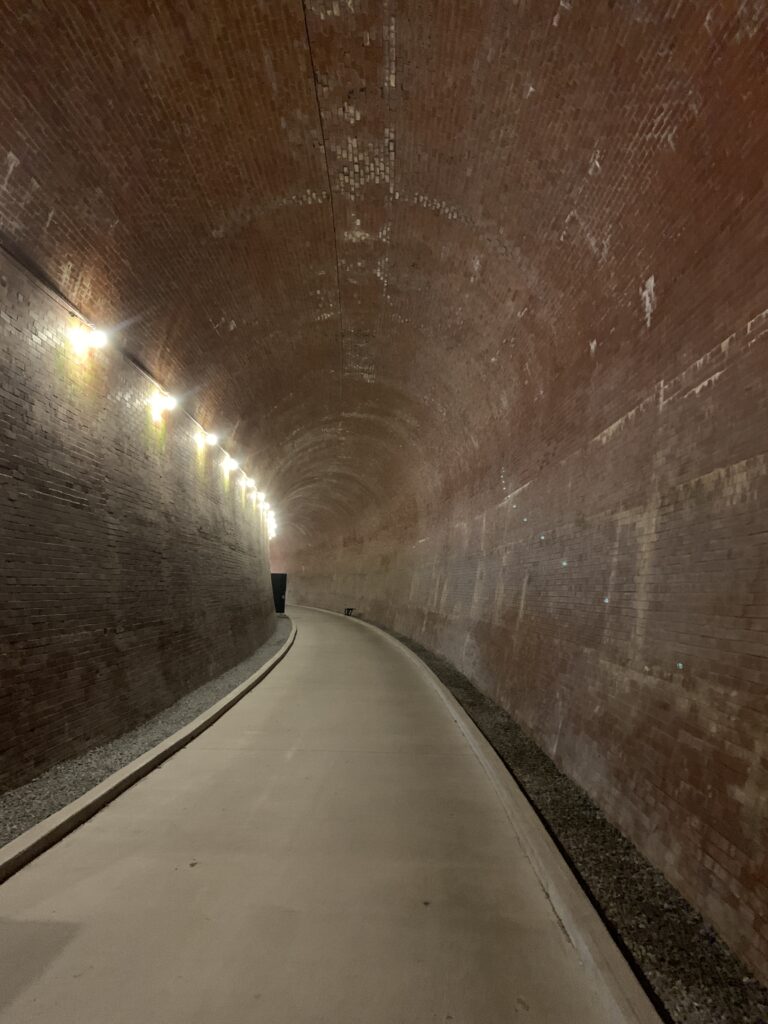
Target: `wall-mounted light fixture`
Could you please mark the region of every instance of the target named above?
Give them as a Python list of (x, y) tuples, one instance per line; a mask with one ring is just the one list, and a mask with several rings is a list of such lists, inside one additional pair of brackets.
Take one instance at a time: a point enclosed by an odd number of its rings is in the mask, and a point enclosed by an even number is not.
[(217, 445), (219, 440), (218, 435), (201, 430), (196, 433), (196, 441), (198, 448), (202, 449), (205, 447), (211, 447)]
[(105, 331), (93, 328), (80, 321), (75, 321), (70, 326), (67, 332), (70, 343), (76, 354), (83, 355), (92, 349), (99, 349), (105, 347), (108, 341), (108, 337)]
[[(92, 350), (101, 349), (108, 345), (110, 339), (106, 331), (93, 327), (73, 313), (70, 318), (66, 333), (72, 349), (76, 355), (82, 358)], [(277, 534), (277, 524), (275, 514), (266, 498), (265, 492), (257, 489), (256, 481), (244, 473), (239, 480), (240, 486), (262, 510), (266, 515), (266, 523), (269, 540), (273, 539)], [(163, 391), (149, 375), (142, 370), (156, 389), (147, 400), (154, 424), (162, 424), (166, 414), (176, 410), (179, 404), (177, 398)], [(220, 439), (216, 433), (205, 430), (196, 423), (195, 439), (198, 449), (202, 452), (205, 448), (218, 446)], [(221, 464), (224, 473), (228, 475), (240, 468), (238, 460), (224, 452)]]
[(173, 396), (157, 392), (149, 399), (149, 403), (152, 414), (152, 418), (155, 423), (159, 423), (163, 421), (164, 414), (174, 410), (178, 405), (178, 400)]

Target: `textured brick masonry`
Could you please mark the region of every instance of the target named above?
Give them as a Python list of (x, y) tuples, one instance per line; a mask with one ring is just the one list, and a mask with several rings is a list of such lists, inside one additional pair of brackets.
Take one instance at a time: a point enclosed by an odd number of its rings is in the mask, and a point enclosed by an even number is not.
[(252, 653), (270, 632), (274, 621), (262, 517), (235, 481), (222, 473), (220, 452), (198, 449), (194, 424), (177, 411), (158, 427), (146, 402), (157, 388), (113, 348), (78, 359), (67, 339), (70, 314), (6, 259), (0, 260), (0, 739), (0, 789), (26, 781), (50, 765), (118, 735)]
[[(762, 0), (536, 0), (437, 3), (432, 0), (187, 0), (183, 4), (128, 0), (98, 5), (45, 0), (24, 7), (0, 0), (0, 230), (2, 238), (96, 322), (121, 326), (122, 342), (246, 460), (274, 499), (281, 527), (272, 562), (292, 575), (289, 596), (336, 608), (353, 605), (445, 654), (515, 715), (764, 978), (768, 979), (766, 528), (766, 222), (768, 12)], [(184, 620), (198, 579), (232, 594), (244, 563), (236, 559), (220, 580), (207, 557), (193, 561), (173, 597)], [(167, 548), (203, 513), (181, 503), (163, 490)], [(33, 533), (45, 533), (47, 504), (29, 491), (24, 509)], [(131, 493), (163, 486), (152, 458), (146, 475), (134, 466)], [(54, 705), (67, 671), (53, 664), (39, 685)], [(29, 616), (30, 641), (52, 628), (47, 605), (37, 623)], [(191, 636), (218, 637), (229, 621), (228, 612)], [(35, 455), (41, 490), (47, 489), (42, 450)], [(145, 636), (128, 615), (123, 636)], [(260, 600), (256, 584), (234, 611)], [(74, 715), (91, 690), (70, 697)], [(88, 550), (101, 560), (101, 529)], [(55, 475), (61, 446), (47, 460)]]

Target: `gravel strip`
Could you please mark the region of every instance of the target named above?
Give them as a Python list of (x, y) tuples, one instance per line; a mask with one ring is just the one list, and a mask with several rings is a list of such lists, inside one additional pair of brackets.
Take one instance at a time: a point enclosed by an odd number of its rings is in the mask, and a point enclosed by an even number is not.
[(768, 1024), (768, 990), (752, 977), (701, 916), (604, 816), (584, 791), (563, 774), (509, 714), (475, 688), (469, 679), (440, 657), (406, 637), (387, 630), (421, 658), (451, 692), (498, 753), (550, 833), (662, 1015), (675, 1024)]
[(55, 766), (30, 782), (0, 795), (0, 846), (6, 843), (79, 797), (109, 776), (146, 752), (193, 720), (246, 680), (279, 651), (289, 636), (292, 626), (290, 619), (279, 615), (276, 629), (268, 640), (249, 657), (218, 677), (192, 691), (152, 718), (114, 740)]

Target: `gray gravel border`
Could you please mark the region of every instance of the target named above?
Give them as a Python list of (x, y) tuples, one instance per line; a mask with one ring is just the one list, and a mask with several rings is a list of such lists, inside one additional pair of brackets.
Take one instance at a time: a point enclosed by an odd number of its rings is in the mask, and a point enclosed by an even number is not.
[(729, 950), (709, 924), (605, 817), (595, 803), (549, 759), (508, 713), (474, 687), (470, 680), (442, 658), (409, 638), (379, 626), (419, 656), (450, 691), (497, 752), (542, 821), (663, 1017), (673, 1024), (768, 1024), (768, 991)]
[(290, 635), (292, 624), (288, 616), (278, 616), (276, 628), (268, 640), (249, 657), (226, 672), (195, 689), (161, 712), (118, 738), (53, 767), (30, 782), (0, 795), (0, 847), (66, 806), (185, 726), (214, 705), (256, 672), (281, 649)]

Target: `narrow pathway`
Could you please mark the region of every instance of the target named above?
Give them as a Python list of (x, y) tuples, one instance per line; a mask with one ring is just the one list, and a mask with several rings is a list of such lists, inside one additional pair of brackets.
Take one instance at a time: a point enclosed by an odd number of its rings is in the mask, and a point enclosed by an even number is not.
[(359, 622), (307, 609), (291, 609), (299, 633), (292, 651), (258, 687), (210, 729), (91, 820), (0, 887), (0, 1022), (60, 1024), (438, 1024), (542, 1024), (651, 1024), (654, 1015), (574, 884), (567, 899), (607, 957), (590, 955), (591, 943), (562, 923), (523, 833), (540, 827), (530, 814), (515, 820), (480, 755), (421, 663), (397, 643)]

